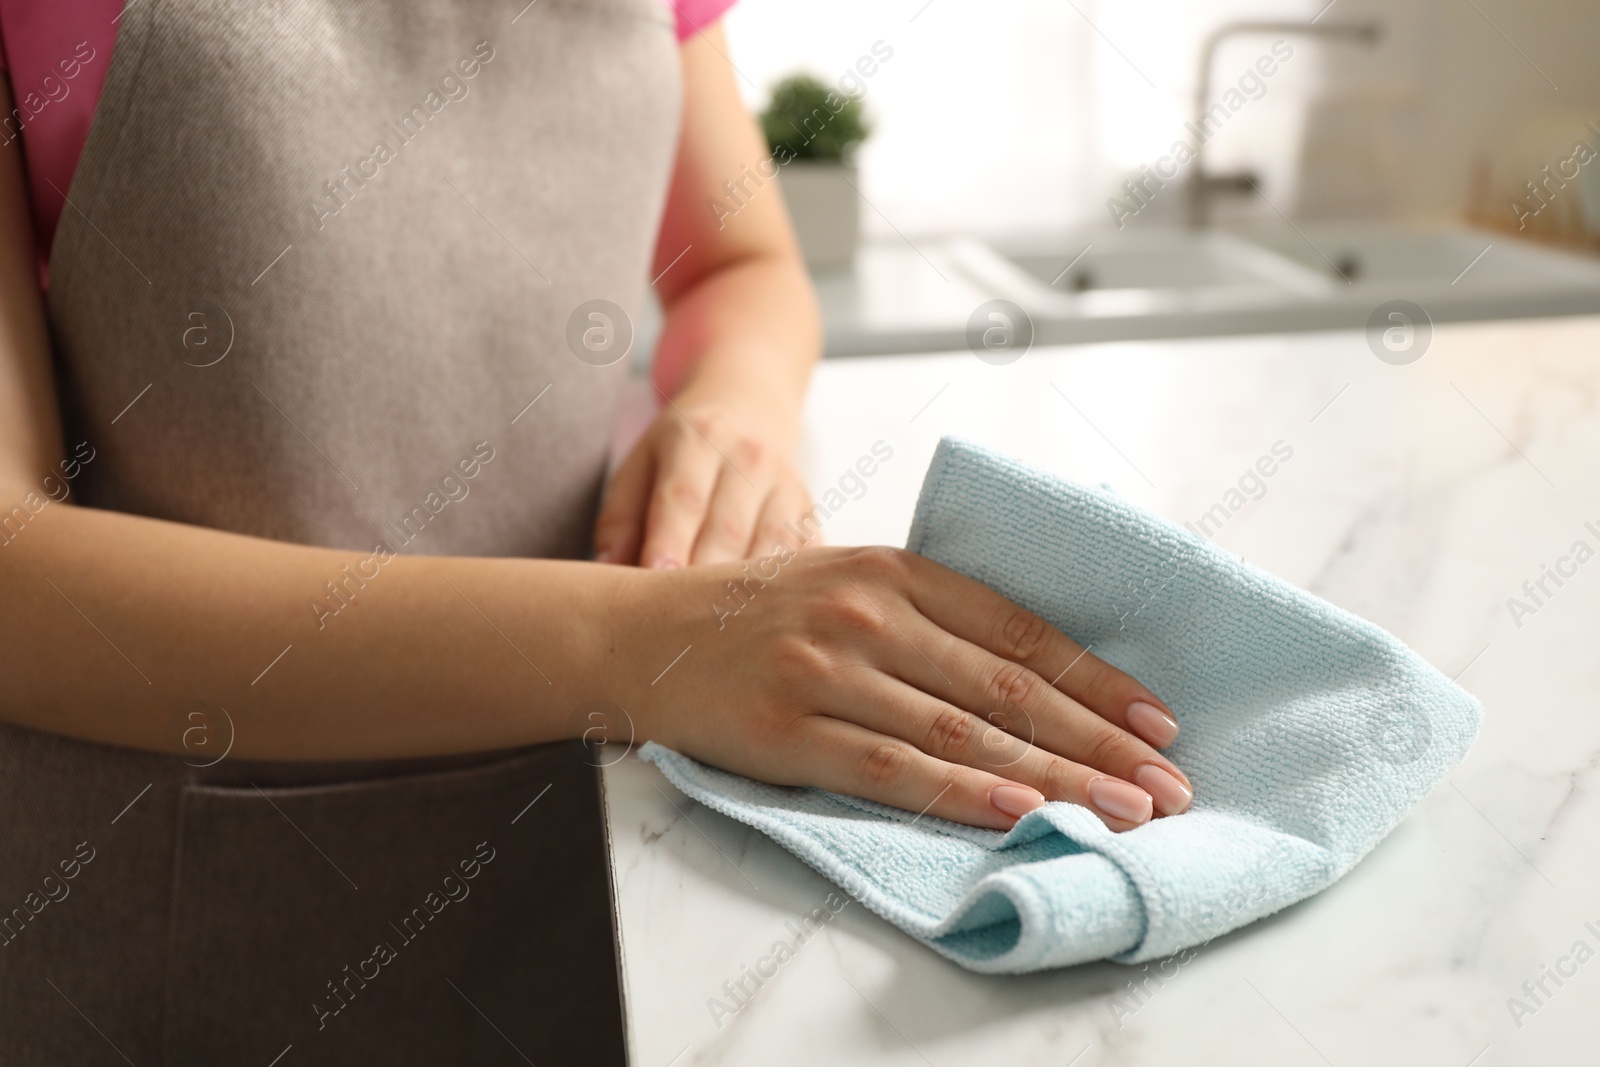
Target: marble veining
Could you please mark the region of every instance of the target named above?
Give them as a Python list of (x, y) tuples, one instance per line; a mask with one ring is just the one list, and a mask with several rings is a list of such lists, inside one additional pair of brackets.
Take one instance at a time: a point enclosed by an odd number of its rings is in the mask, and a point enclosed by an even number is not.
[[(653, 768), (630, 756), (605, 771), (635, 1067), (766, 1064), (1047, 1065), (1051, 1067), (1185, 1063), (1312, 1065), (1418, 1064), (1451, 1067), (1600, 1062), (1592, 1022), (1600, 997), (1600, 960), (1578, 962), (1580, 944), (1600, 957), (1599, 655), (1600, 565), (1580, 567), (1529, 616), (1515, 619), (1506, 602), (1600, 517), (1600, 318), (1441, 326), (1424, 358), (1401, 368), (1377, 361), (1359, 333), (1337, 333), (1040, 349), (1003, 368), (963, 354), (828, 362), (819, 370), (807, 414), (802, 466), (818, 486), (880, 438), (896, 449), (865, 495), (826, 529), (831, 543), (902, 543), (923, 472), (940, 435), (954, 432), (1080, 481), (1103, 483), (1179, 523), (1203, 513), (1274, 440), (1291, 442), (1296, 456), (1213, 535), (1224, 548), (1391, 629), (1484, 701), (1485, 726), (1469, 758), (1346, 878), (1325, 893), (1202, 947), (1189, 959), (1137, 969), (1104, 963), (1017, 978), (969, 975), (852, 902), (803, 939), (793, 925), (838, 890), (762, 836), (680, 796)], [(781, 941), (791, 954), (736, 1013), (708, 1010), (730, 980)]]

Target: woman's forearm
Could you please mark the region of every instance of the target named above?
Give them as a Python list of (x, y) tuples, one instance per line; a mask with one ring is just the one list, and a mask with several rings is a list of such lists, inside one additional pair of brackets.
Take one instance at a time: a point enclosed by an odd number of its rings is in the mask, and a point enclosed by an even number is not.
[(615, 646), (601, 621), (630, 572), (623, 568), (564, 561), (395, 556), (294, 545), (53, 502), (35, 514), (0, 550), (0, 719), (16, 724), (106, 743), (170, 752), (183, 751), (187, 710), (224, 707), (235, 731), (233, 757), (261, 759), (379, 758), (495, 749), (580, 735), (592, 725), (576, 713), (585, 702), (606, 697), (604, 677), (628, 666), (631, 649)]
[(794, 423), (811, 367), (821, 352), (817, 303), (777, 181), (757, 182), (735, 216), (727, 219), (713, 209), (725, 194), (724, 183), (756, 169), (771, 153), (739, 94), (721, 26), (715, 24), (683, 44), (684, 120), (656, 253), (655, 286), (667, 314), (652, 370), (655, 383), (664, 395), (675, 398), (685, 389), (743, 399), (769, 410), (758, 414)]
[[(63, 504), (49, 504), (0, 549), (0, 719), (101, 742), (212, 759), (217, 749), (185, 746), (193, 710), (228, 712), (234, 759), (361, 759), (491, 750), (588, 734), (620, 746), (652, 739), (710, 764), (779, 784), (819, 787), (1000, 830), (1050, 798), (1092, 806), (1115, 831), (1184, 810), (1192, 793), (1181, 772), (1136, 733), (1141, 721), (1168, 720), (1153, 744), (1169, 743), (1177, 727), (1154, 694), (994, 592), (908, 552), (888, 549), (783, 551), (752, 566), (738, 561), (659, 571), (572, 561), (431, 557), (392, 557), (359, 583), (349, 577), (368, 555), (281, 543)], [(325, 582), (346, 589), (347, 604), (329, 617), (311, 605), (329, 595)], [(1023, 722), (1028, 736), (995, 743)], [(19, 482), (0, 477), (6, 500)]]
[(820, 353), (820, 332), (814, 292), (802, 264), (794, 256), (751, 256), (703, 276), (669, 303), (654, 367), (655, 385), (668, 397), (686, 391), (735, 398), (763, 406), (764, 414), (781, 416), (786, 446), (793, 447), (793, 434), (811, 370)]

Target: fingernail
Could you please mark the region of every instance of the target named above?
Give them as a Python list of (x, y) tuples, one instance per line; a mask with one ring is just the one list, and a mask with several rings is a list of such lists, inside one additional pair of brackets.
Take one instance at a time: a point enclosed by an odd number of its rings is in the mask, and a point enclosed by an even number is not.
[(1090, 780), (1087, 789), (1090, 801), (1102, 813), (1113, 818), (1137, 824), (1146, 823), (1152, 816), (1152, 798), (1140, 788), (1118, 779), (1101, 776)]
[(597, 547), (595, 554), (595, 561), (604, 563), (612, 563), (616, 562), (616, 550), (611, 546), (604, 546), (602, 547)]
[(1126, 712), (1126, 719), (1130, 729), (1154, 747), (1164, 747), (1172, 743), (1178, 735), (1179, 726), (1173, 718), (1156, 706), (1144, 701), (1136, 701), (1129, 705)]
[(675, 560), (665, 557), (661, 557), (654, 560), (649, 566), (653, 569), (667, 570), (676, 569), (680, 566)]
[(989, 793), (989, 801), (995, 809), (1011, 817), (1018, 818), (1042, 806), (1046, 801), (1043, 795), (1031, 788), (1020, 785), (1007, 783), (994, 786)]
[(1174, 815), (1186, 810), (1192, 800), (1192, 791), (1168, 771), (1154, 764), (1146, 763), (1136, 769), (1133, 776), (1135, 783), (1147, 792), (1153, 800), (1156, 808), (1164, 815)]

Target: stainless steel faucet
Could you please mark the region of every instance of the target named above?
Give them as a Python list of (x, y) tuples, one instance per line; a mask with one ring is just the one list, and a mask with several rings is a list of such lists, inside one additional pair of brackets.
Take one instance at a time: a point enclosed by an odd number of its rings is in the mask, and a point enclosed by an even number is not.
[(1207, 36), (1201, 50), (1193, 126), (1198, 140), (1186, 188), (1189, 226), (1200, 229), (1210, 223), (1212, 197), (1219, 192), (1256, 192), (1257, 177), (1249, 172), (1220, 175), (1208, 174), (1204, 167), (1205, 138), (1198, 135), (1204, 128), (1211, 89), (1211, 71), (1215, 54), (1221, 42), (1230, 37), (1247, 33), (1288, 34), (1350, 40), (1370, 46), (1375, 45), (1381, 38), (1381, 27), (1377, 22), (1341, 23), (1242, 21), (1222, 25)]

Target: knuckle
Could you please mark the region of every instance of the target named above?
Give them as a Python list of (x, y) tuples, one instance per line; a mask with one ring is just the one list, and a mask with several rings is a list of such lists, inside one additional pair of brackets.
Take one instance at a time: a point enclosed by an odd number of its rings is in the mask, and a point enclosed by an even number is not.
[(828, 627), (861, 636), (876, 634), (885, 627), (885, 619), (875, 606), (862, 594), (853, 588), (847, 586), (843, 589), (835, 591), (825, 597), (823, 603)]
[(909, 569), (906, 550), (887, 546), (868, 546), (856, 550), (850, 557), (851, 563), (858, 574), (867, 579), (886, 584), (897, 584), (905, 575)]
[(989, 685), (989, 695), (991, 703), (1002, 708), (1022, 706), (1035, 694), (1038, 680), (1031, 670), (1014, 663), (1004, 662), (992, 673)]
[(690, 434), (699, 437), (714, 439), (720, 434), (724, 426), (724, 417), (718, 413), (712, 412), (697, 412), (686, 417), (687, 429)]
[(766, 444), (758, 438), (747, 436), (743, 436), (737, 443), (736, 448), (742, 463), (749, 467), (758, 468), (764, 465), (770, 452)]
[(1088, 765), (1101, 769), (1108, 769), (1129, 761), (1129, 746), (1126, 737), (1117, 730), (1108, 725), (1092, 742), (1085, 755), (1085, 761)]
[(797, 637), (788, 637), (777, 642), (773, 651), (775, 671), (778, 677), (791, 683), (783, 688), (804, 692), (813, 687), (819, 677), (825, 677), (832, 667), (828, 653), (818, 643)]
[(703, 508), (707, 500), (706, 493), (695, 483), (680, 479), (671, 479), (662, 486), (662, 495), (667, 502), (684, 509), (695, 510)]
[(1022, 608), (1011, 607), (1007, 611), (1000, 630), (1000, 642), (1002, 650), (1007, 657), (1021, 661), (1028, 661), (1044, 650), (1049, 640), (1050, 626), (1043, 618)]
[(1049, 759), (1042, 774), (1041, 791), (1049, 800), (1070, 800), (1075, 796), (1077, 787), (1077, 776), (1072, 770), (1070, 764), (1058, 759)]
[(909, 748), (901, 742), (885, 741), (873, 745), (867, 752), (862, 765), (862, 778), (867, 785), (880, 789), (890, 788), (902, 781), (912, 765), (912, 757)]
[(711, 539), (720, 544), (736, 548), (742, 547), (747, 543), (750, 533), (750, 524), (735, 516), (721, 516), (711, 525)]
[(975, 728), (970, 717), (952, 708), (946, 708), (937, 713), (929, 725), (924, 746), (926, 752), (942, 759), (963, 756), (971, 748), (974, 738)]
[(768, 715), (767, 734), (774, 737), (780, 751), (796, 754), (805, 750), (811, 743), (810, 734), (813, 728), (811, 716), (788, 707), (773, 707)]

